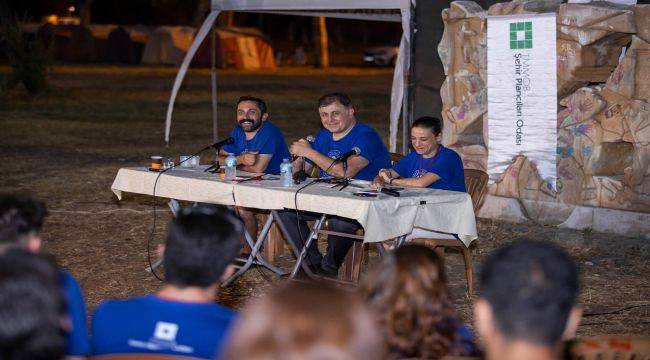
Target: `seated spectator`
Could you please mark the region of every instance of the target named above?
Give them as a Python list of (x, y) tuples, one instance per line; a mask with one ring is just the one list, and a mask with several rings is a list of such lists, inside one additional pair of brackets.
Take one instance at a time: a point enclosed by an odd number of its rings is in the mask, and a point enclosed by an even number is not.
[(441, 261), (433, 249), (420, 245), (407, 245), (399, 248), (390, 256), (386, 257), (369, 275), (362, 287), (362, 291), (370, 307), (378, 314), (383, 335), (388, 347), (390, 358), (412, 358), (437, 359), (446, 356), (472, 356), (476, 351), (470, 331), (457, 317), (453, 304), (449, 297), (444, 271)]
[(16, 249), (11, 249), (0, 255), (0, 359), (7, 360), (49, 360), (62, 359), (65, 353), (66, 345), (66, 332), (64, 328), (67, 321), (66, 307), (63, 293), (59, 283), (59, 273), (54, 264), (41, 256)]
[[(17, 248), (36, 253), (41, 251), (42, 240), (40, 233), (47, 212), (44, 203), (25, 196), (4, 194), (0, 196), (0, 253), (13, 248)], [(71, 323), (71, 328), (67, 338), (66, 354), (70, 357), (82, 357), (88, 355), (90, 351), (86, 322), (86, 312), (84, 300), (80, 287), (72, 275), (60, 270), (59, 277), (59, 282), (64, 291)]]
[(564, 339), (568, 339), (574, 336), (581, 317), (581, 309), (575, 305), (578, 292), (578, 270), (568, 254), (558, 247), (548, 243), (526, 240), (521, 240), (500, 249), (491, 255), (484, 263), (481, 275), (481, 297), (475, 304), (474, 311), (477, 330), (485, 343), (487, 359), (561, 359), (560, 343)]
[(243, 226), (242, 220), (225, 207), (202, 205), (181, 210), (169, 226), (163, 258), (166, 281), (161, 290), (154, 294), (127, 300), (106, 301), (98, 307), (94, 314), (92, 328), (92, 350), (95, 355), (126, 353), (158, 353), (212, 359), (220, 350), (221, 345), (228, 333), (236, 313), (215, 303), (218, 285), (233, 273), (234, 267), (232, 263), (240, 251)]
[(384, 359), (384, 347), (372, 314), (355, 294), (334, 288), (325, 284), (292, 282), (277, 288), (248, 305), (233, 332), (232, 340), (225, 353), (224, 360), (329, 360)]

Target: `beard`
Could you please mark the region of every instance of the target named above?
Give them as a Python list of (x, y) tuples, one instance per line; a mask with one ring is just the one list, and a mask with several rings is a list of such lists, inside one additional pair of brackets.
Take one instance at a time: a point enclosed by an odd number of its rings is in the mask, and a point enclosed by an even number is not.
[(245, 132), (252, 132), (256, 131), (260, 127), (262, 123), (262, 119), (254, 119), (246, 118), (239, 121), (238, 122), (240, 128)]

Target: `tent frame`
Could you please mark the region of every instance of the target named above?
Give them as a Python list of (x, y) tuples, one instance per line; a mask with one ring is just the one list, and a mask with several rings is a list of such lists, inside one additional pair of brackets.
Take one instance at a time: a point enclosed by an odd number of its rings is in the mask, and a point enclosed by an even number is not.
[[(410, 101), (413, 70), (412, 61), (412, 49), (414, 30), (414, 8), (415, 0), (330, 0), (322, 3), (315, 0), (212, 0), (210, 12), (197, 32), (195, 38), (182, 63), (176, 77), (171, 93), (167, 111), (165, 131), (165, 142), (169, 144), (172, 114), (176, 97), (189, 66), (200, 45), (210, 31), (212, 32), (211, 41), (212, 62), (211, 77), (211, 94), (213, 129), (213, 140), (217, 141), (217, 98), (215, 61), (214, 57), (215, 37), (213, 26), (219, 13), (223, 11), (237, 11), (292, 14), (306, 16), (318, 16), (364, 20), (389, 21), (401, 21), (403, 31), (394, 72), (391, 93), (390, 128), (389, 147), (391, 152), (395, 152), (397, 147), (397, 134), (400, 112), (402, 113), (402, 153), (406, 153), (408, 149), (408, 128), (411, 122), (412, 112), (410, 108)], [(376, 14), (365, 12), (355, 12), (355, 10), (399, 10), (401, 14)], [(342, 12), (331, 11), (337, 10)]]

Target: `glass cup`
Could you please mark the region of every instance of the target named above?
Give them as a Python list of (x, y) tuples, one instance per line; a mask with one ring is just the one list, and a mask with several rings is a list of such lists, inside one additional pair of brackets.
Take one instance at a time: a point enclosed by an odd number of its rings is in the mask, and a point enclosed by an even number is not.
[(170, 158), (165, 158), (165, 160), (163, 162), (163, 169), (168, 169), (174, 167), (174, 161)]

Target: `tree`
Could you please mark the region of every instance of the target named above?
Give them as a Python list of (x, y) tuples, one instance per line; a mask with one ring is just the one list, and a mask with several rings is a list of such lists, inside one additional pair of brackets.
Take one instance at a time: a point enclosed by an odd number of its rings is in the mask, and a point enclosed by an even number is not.
[(320, 68), (329, 68), (328, 37), (325, 17), (318, 17), (313, 19), (314, 31), (314, 40), (316, 43), (316, 66)]

